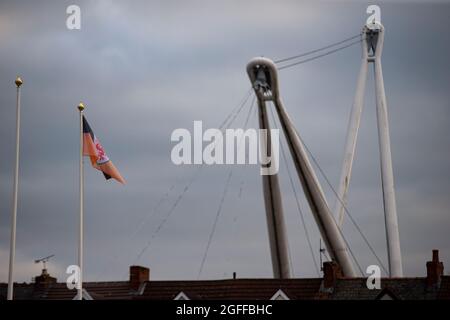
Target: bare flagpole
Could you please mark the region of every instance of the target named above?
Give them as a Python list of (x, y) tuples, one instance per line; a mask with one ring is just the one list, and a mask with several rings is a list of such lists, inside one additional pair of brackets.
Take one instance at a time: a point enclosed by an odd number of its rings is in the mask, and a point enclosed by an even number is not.
[(9, 269), (8, 281), (7, 298), (9, 300), (13, 300), (13, 284), (14, 264), (15, 256), (16, 234), (16, 221), (17, 215), (18, 193), (19, 164), (20, 138), (20, 88), (23, 83), (20, 77), (16, 77), (15, 83), (17, 88), (16, 111), (16, 150), (15, 167), (14, 180), (13, 203), (13, 208), (11, 222), (11, 235), (10, 246)]
[(78, 300), (82, 300), (83, 272), (83, 226), (84, 204), (84, 178), (83, 155), (83, 118), (84, 104), (80, 102), (78, 106), (80, 121), (80, 148), (79, 171), (79, 215), (79, 236), (78, 259), (78, 264), (80, 272), (79, 274), (78, 291), (77, 296)]

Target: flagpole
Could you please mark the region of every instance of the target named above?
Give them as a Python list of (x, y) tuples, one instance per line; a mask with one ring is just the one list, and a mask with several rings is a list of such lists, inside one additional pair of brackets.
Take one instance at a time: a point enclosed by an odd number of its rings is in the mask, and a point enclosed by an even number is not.
[(79, 113), (80, 119), (80, 148), (79, 171), (79, 215), (79, 236), (78, 259), (78, 263), (80, 272), (79, 275), (79, 279), (78, 292), (77, 294), (78, 300), (82, 300), (83, 272), (83, 225), (84, 203), (84, 179), (83, 156), (83, 114), (84, 106), (81, 102), (78, 106)]
[(8, 281), (7, 298), (9, 300), (13, 300), (13, 285), (14, 263), (15, 257), (16, 235), (17, 206), (18, 202), (18, 194), (19, 162), (20, 140), (20, 88), (23, 83), (20, 77), (16, 77), (15, 83), (17, 88), (16, 107), (16, 149), (15, 168), (14, 179), (13, 204), (13, 208), (11, 222), (11, 233), (10, 246), (9, 269)]

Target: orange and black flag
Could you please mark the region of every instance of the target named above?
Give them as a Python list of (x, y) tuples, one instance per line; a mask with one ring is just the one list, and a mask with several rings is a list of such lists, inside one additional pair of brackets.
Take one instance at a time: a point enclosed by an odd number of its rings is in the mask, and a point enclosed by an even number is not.
[(125, 185), (125, 181), (117, 169), (112, 162), (108, 157), (105, 152), (102, 146), (89, 125), (85, 117), (83, 115), (83, 155), (90, 157), (91, 163), (93, 167), (101, 171), (104, 175), (107, 180), (113, 178), (119, 182)]

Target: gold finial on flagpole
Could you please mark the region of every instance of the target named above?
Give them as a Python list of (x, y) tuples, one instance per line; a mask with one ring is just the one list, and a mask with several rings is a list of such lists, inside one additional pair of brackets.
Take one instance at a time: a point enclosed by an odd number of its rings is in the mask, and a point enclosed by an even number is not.
[(16, 86), (19, 87), (23, 84), (23, 83), (22, 79), (18, 76), (15, 81)]
[(81, 101), (77, 107), (80, 112), (82, 112), (85, 108), (84, 104), (83, 104)]

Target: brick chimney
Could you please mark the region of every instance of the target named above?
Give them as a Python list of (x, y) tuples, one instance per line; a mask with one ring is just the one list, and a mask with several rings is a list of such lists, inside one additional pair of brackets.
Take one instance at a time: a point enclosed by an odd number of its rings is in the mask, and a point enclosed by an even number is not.
[(50, 274), (46, 271), (48, 270), (44, 268), (42, 271), (41, 275), (37, 276), (34, 278), (35, 286), (38, 287), (47, 287), (53, 284), (57, 283), (57, 279), (54, 277), (50, 276)]
[(322, 285), (322, 290), (327, 291), (332, 291), (336, 283), (337, 279), (342, 278), (343, 274), (341, 269), (339, 265), (334, 261), (330, 261), (328, 262), (324, 262), (323, 265), (323, 273), (324, 273)]
[(428, 261), (426, 264), (427, 270), (427, 274), (426, 281), (427, 287), (439, 287), (440, 285), (441, 277), (443, 274), (444, 269), (443, 262), (439, 262), (439, 251), (435, 249), (435, 250), (432, 251), (432, 261)]
[(129, 279), (130, 285), (133, 289), (137, 290), (143, 282), (148, 281), (149, 281), (149, 276), (150, 272), (149, 268), (144, 267), (140, 266), (130, 266), (130, 277)]

